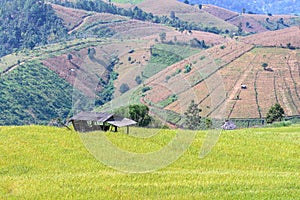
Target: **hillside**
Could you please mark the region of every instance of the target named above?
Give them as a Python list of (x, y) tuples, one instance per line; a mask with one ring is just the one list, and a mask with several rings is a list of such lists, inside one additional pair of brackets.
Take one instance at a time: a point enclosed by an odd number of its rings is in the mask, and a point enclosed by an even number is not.
[[(300, 18), (292, 15), (268, 15), (242, 14), (211, 5), (195, 6), (184, 4), (175, 0), (161, 1), (148, 0), (131, 2), (123, 1), (104, 2), (87, 0), (78, 2), (72, 1), (53, 1), (30, 4), (26, 1), (26, 9), (22, 11), (22, 16), (28, 14), (25, 18), (13, 17), (12, 8), (20, 9), (20, 0), (13, 0), (17, 3), (3, 12), (1, 17), (8, 21), (8, 26), (1, 24), (4, 35), (21, 26), (23, 20), (27, 20), (25, 24), (32, 28), (37, 21), (28, 21), (35, 9), (44, 11), (49, 14), (49, 21), (45, 24), (43, 20), (38, 20), (40, 26), (36, 26), (36, 33), (31, 35), (22, 26), (21, 37), (11, 34), (8, 39), (2, 38), (6, 45), (12, 47), (15, 40), (9, 38), (16, 36), (21, 43), (13, 49), (8, 48), (11, 53), (0, 58), (1, 83), (2, 81), (0, 111), (8, 114), (1, 119), (0, 124), (47, 124), (58, 119), (65, 120), (75, 112), (85, 109), (98, 109), (110, 107), (111, 112), (116, 107), (111, 104), (119, 105), (131, 102), (128, 98), (132, 98), (134, 103), (143, 103), (151, 107), (151, 114), (161, 119), (170, 117), (169, 122), (182, 125), (183, 120), (182, 116), (191, 100), (195, 99), (202, 109), (202, 116), (214, 118), (264, 118), (269, 106), (276, 102), (285, 104), (286, 115), (299, 115), (298, 83), (299, 43), (297, 37), (299, 30), (297, 24)], [(22, 42), (45, 37), (43, 42), (33, 43), (28, 49)], [(238, 89), (243, 82), (250, 86), (245, 92)], [(49, 77), (54, 77), (58, 84), (48, 88), (48, 83), (52, 83)], [(48, 27), (51, 35), (44, 34), (40, 30)], [(40, 90), (39, 79), (45, 79), (44, 87)], [(51, 99), (47, 97), (52, 91), (58, 96)], [(265, 92), (265, 84), (275, 89)], [(35, 69), (43, 69), (44, 74), (36, 73)], [(23, 88), (26, 82), (35, 83)], [(267, 68), (263, 69), (262, 64), (268, 64)], [(44, 19), (43, 14), (35, 15)], [(263, 80), (253, 82), (256, 78)], [(22, 76), (25, 82), (20, 82)], [(40, 97), (31, 99), (34, 95)], [(62, 98), (69, 102), (63, 102)], [(25, 66), (26, 70), (21, 70)]]
[(201, 4), (201, 9), (198, 4), (196, 5), (192, 5), (180, 3), (173, 0), (163, 1), (146, 0), (139, 2), (139, 1), (135, 3), (128, 7), (128, 4), (119, 2), (114, 4), (119, 7), (126, 8), (132, 8), (136, 7), (136, 6), (149, 13), (160, 16), (171, 16), (171, 13), (173, 13), (174, 17), (180, 20), (191, 23), (191, 27), (192, 25), (197, 24), (209, 31), (214, 32), (227, 32), (236, 33), (241, 22), (241, 28), (244, 33), (258, 33), (263, 32), (269, 30), (273, 30), (284, 29), (284, 28), (297, 25), (300, 21), (298, 16), (291, 15), (285, 14), (287, 15), (274, 15), (252, 14), (254, 13), (247, 14), (246, 12), (242, 13), (242, 9), (236, 12), (219, 7), (208, 4)]
[(14, 0), (13, 2), (9, 1), (0, 1), (0, 21), (1, 19), (0, 28), (0, 57), (9, 54), (13, 52), (17, 49), (24, 49), (26, 48), (31, 49), (39, 45), (43, 45), (63, 40), (66, 36), (66, 29), (63, 25), (61, 19), (56, 16), (51, 6), (41, 1), (38, 2), (34, 0)]
[[(199, 152), (205, 136), (205, 132), (196, 132), (186, 131), (185, 134), (191, 134), (196, 136), (192, 144), (182, 156), (168, 166), (151, 173), (126, 173), (115, 170), (95, 159), (86, 148), (87, 143), (82, 143), (82, 138), (95, 137), (92, 133), (80, 135), (66, 129), (36, 126), (29, 126), (25, 127), (0, 127), (0, 149), (1, 153), (0, 172), (0, 199), (7, 199), (94, 199), (155, 199), (159, 198), (168, 199), (222, 199), (226, 198), (235, 199), (264, 199), (268, 198), (295, 199), (299, 196), (299, 136), (300, 131), (299, 127), (258, 129), (252, 129), (223, 132), (218, 142), (209, 155), (203, 159), (199, 159)], [(164, 130), (149, 138), (138, 138), (138, 134), (145, 133), (145, 129), (131, 129), (131, 135), (119, 133), (97, 133), (98, 138), (104, 136), (115, 145), (126, 152), (134, 152), (138, 154), (157, 151), (165, 146), (177, 133), (173, 130)]]
[[(0, 78), (0, 109), (2, 114), (0, 117), (0, 124), (12, 125), (33, 124), (38, 123), (47, 124), (51, 121), (48, 119), (63, 118), (70, 115), (70, 111), (72, 107), (72, 100), (70, 95), (68, 94), (74, 92), (72, 86), (61, 79), (52, 71), (43, 66), (39, 63), (35, 62), (29, 62), (15, 69), (8, 75)], [(35, 79), (39, 76), (39, 80)]]
[(268, 30), (273, 30), (284, 29), (291, 26), (299, 24), (299, 17), (291, 15), (273, 15), (251, 14), (236, 12), (231, 11), (226, 9), (211, 5), (204, 5), (203, 4), (202, 9), (203, 10), (235, 26), (239, 26), (240, 22), (241, 23), (243, 31), (250, 33), (257, 33), (264, 32)]
[[(247, 45), (241, 41), (234, 43), (225, 43), (194, 55), (182, 62), (178, 62), (157, 74), (145, 82), (152, 89), (146, 93), (145, 100), (148, 104), (157, 106), (172, 95), (177, 95), (177, 100), (168, 104), (163, 106), (164, 109), (173, 111), (182, 114), (185, 112), (190, 101), (194, 99), (202, 109), (202, 116), (212, 117), (221, 112), (223, 118), (258, 118), (265, 117), (270, 106), (277, 102), (283, 105), (287, 115), (298, 115), (300, 103), (298, 94), (300, 89), (299, 84), (299, 50), (294, 50), (286, 48), (265, 48), (267, 47), (256, 48), (252, 45)], [(296, 42), (299, 28), (292, 28), (285, 32), (277, 31), (266, 34), (262, 37), (256, 34), (257, 40), (253, 35), (242, 40), (250, 44), (253, 38), (254, 45), (262, 46), (265, 45), (271, 47), (280, 47), (280, 39), (291, 42), (296, 48), (300, 45)], [(186, 65), (192, 65), (192, 70), (187, 73), (183, 73)], [(246, 90), (241, 89), (241, 84), (248, 85)], [(262, 67), (262, 63), (267, 63), (267, 69)], [(223, 97), (215, 96), (216, 94), (220, 94), (220, 89)], [(285, 38), (280, 36), (285, 34)], [(179, 86), (178, 82), (182, 82)], [(256, 104), (256, 108), (252, 106)]]
[[(171, 123), (181, 126), (182, 122), (180, 119), (187, 108), (191, 100), (195, 100), (199, 105), (202, 110), (201, 115), (205, 117), (225, 119), (228, 118), (241, 118), (245, 119), (252, 118), (260, 119), (265, 117), (268, 110), (275, 102), (279, 103), (283, 106), (287, 116), (295, 115), (299, 115), (300, 109), (299, 93), (300, 89), (299, 84), (299, 63), (300, 59), (298, 39), (299, 29), (295, 27), (289, 29), (267, 32), (246, 37), (240, 39), (235, 41), (229, 41), (192, 55), (161, 70), (149, 78), (144, 80), (143, 85), (144, 89), (149, 86), (150, 90), (142, 93), (135, 89), (127, 95), (120, 96), (112, 101), (109, 105), (113, 107), (118, 107), (121, 105), (125, 105), (129, 102), (138, 102), (140, 97), (141, 102), (149, 106), (153, 114)], [(127, 82), (133, 89), (135, 85), (129, 82), (132, 78), (121, 75), (123, 82)], [(172, 51), (179, 57), (183, 53)], [(241, 89), (242, 84), (246, 85), (248, 89)], [(291, 44), (282, 45), (288, 40)], [(188, 65), (192, 70), (185, 71)], [(134, 73), (134, 70), (128, 74)]]
[(298, 38), (298, 36), (300, 33), (300, 27), (292, 27), (286, 29), (275, 31), (267, 32), (254, 35), (243, 38), (241, 40), (247, 43), (250, 43), (258, 46), (271, 47), (278, 47), (295, 48), (299, 48), (300, 46), (300, 42)]
[[(238, 12), (242, 12), (243, 8), (244, 9), (248, 12), (256, 13), (261, 14), (265, 14), (269, 13), (276, 14), (288, 14), (292, 13), (299, 14), (300, 12), (300, 5), (298, 1), (292, 0), (279, 0), (275, 1), (271, 0), (243, 0), (231, 2), (232, 1), (216, 0), (189, 0), (189, 3), (194, 4), (211, 4), (232, 10)], [(179, 0), (182, 1), (183, 3), (183, 0)]]

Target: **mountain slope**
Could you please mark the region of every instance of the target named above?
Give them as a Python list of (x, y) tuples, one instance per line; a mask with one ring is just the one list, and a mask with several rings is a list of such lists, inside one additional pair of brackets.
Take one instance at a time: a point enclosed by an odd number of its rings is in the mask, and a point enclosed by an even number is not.
[(72, 105), (72, 99), (70, 95), (74, 92), (72, 86), (62, 79), (61, 79), (52, 71), (43, 66), (39, 63), (35, 62), (31, 62), (20, 66), (7, 75), (0, 78), (0, 108), (1, 112), (0, 121), (0, 125), (12, 125), (33, 124), (37, 123), (44, 124), (48, 124), (50, 120), (59, 118), (64, 119), (72, 114), (70, 112)]
[(61, 19), (56, 16), (51, 6), (43, 1), (45, 0), (40, 1), (30, 0), (16, 0), (12, 1), (0, 1), (0, 57), (1, 57), (10, 53), (17, 49), (32, 48), (39, 45), (43, 45), (47, 44), (51, 42), (56, 42), (66, 37), (66, 29), (63, 25)]
[[(276, 102), (283, 104), (287, 115), (299, 114), (299, 78), (298, 74), (299, 52), (299, 28), (295, 26), (300, 19), (289, 15), (273, 16), (242, 14), (243, 15), (215, 6), (205, 5), (201, 8), (185, 4), (174, 0), (158, 1), (147, 0), (138, 2), (129, 9), (122, 9), (112, 4), (87, 0), (74, 4), (67, 1), (60, 1), (61, 5), (40, 3), (30, 5), (35, 8), (39, 5), (43, 8), (51, 6), (54, 22), (63, 28), (65, 36), (60, 43), (54, 43), (55, 35), (47, 36), (49, 40), (54, 38), (52, 45), (36, 46), (32, 49), (14, 49), (15, 53), (1, 57), (0, 62), (1, 75), (0, 80), (6, 82), (1, 87), (1, 112), (6, 112), (8, 121), (3, 118), (2, 124), (14, 124), (40, 123), (45, 124), (55, 118), (66, 118), (73, 112), (99, 107), (114, 109), (118, 105), (134, 102), (147, 104), (151, 109), (151, 114), (160, 116), (165, 113), (172, 116), (170, 122), (179, 122), (190, 101), (195, 99), (202, 109), (202, 115), (214, 118), (263, 118), (269, 106)], [(51, 77), (58, 83), (48, 87), (58, 96), (50, 98), (46, 96), (54, 96), (45, 88), (40, 88), (45, 82), (40, 83), (40, 79), (50, 82)], [(17, 77), (23, 77), (31, 85), (22, 91), (23, 82)], [(14, 17), (11, 24), (17, 24), (23, 22)], [(240, 84), (247, 84), (248, 90), (241, 90)], [(36, 73), (36, 68), (40, 69), (44, 74)], [(266, 84), (274, 89), (264, 89)], [(9, 100), (16, 105), (8, 105)], [(277, 29), (284, 30), (271, 31)], [(75, 90), (71, 91), (72, 86)]]
[[(250, 12), (262, 14), (272, 13), (273, 14), (281, 14), (300, 13), (300, 2), (295, 0), (279, 0), (275, 1), (271, 0), (245, 0), (235, 1), (213, 0), (189, 0), (190, 3), (197, 4), (211, 4), (232, 10), (238, 12), (242, 12), (242, 9), (246, 9), (246, 12)], [(179, 0), (182, 1), (183, 3), (183, 0)]]
[[(152, 112), (158, 115), (169, 110), (182, 115), (186, 111), (190, 101), (195, 100), (202, 109), (201, 116), (225, 118), (260, 118), (265, 117), (268, 110), (276, 101), (284, 107), (287, 116), (300, 114), (300, 84), (299, 66), (300, 60), (300, 49), (292, 50), (300, 47), (296, 40), (300, 30), (296, 27), (288, 29), (262, 33), (244, 38), (240, 41), (230, 42), (224, 43), (194, 55), (170, 66), (145, 81), (143, 85), (152, 88), (141, 96), (143, 102), (152, 108)], [(289, 41), (293, 44), (288, 48), (285, 46), (280, 46), (280, 42)], [(191, 71), (185, 72), (186, 66), (191, 66)], [(246, 85), (247, 89), (242, 89), (241, 84)], [(174, 122), (171, 118), (170, 122), (177, 123), (176, 118)], [(261, 66), (265, 63), (267, 67)], [(170, 99), (176, 97), (174, 101)]]

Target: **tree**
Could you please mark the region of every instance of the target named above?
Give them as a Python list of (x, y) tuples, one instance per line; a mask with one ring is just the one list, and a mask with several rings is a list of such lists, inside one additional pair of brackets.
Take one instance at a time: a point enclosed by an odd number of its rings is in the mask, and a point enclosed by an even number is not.
[(209, 118), (207, 118), (205, 119), (206, 129), (210, 129), (211, 128), (213, 124), (211, 119)]
[(173, 11), (170, 12), (170, 17), (171, 19), (175, 19), (176, 17), (175, 12)]
[(246, 10), (245, 8), (242, 8), (242, 14), (245, 14)]
[(165, 42), (163, 41), (166, 40), (166, 33), (164, 32), (160, 33), (159, 35), (161, 42)]
[(128, 85), (129, 84), (123, 83), (120, 87), (120, 91), (122, 94), (126, 92), (130, 89)]
[(203, 49), (207, 48), (207, 45), (206, 45), (204, 40), (199, 40), (196, 38), (194, 38), (189, 41), (190, 42), (190, 46), (195, 48), (199, 48)]
[(136, 104), (134, 105), (130, 105), (129, 108), (129, 114), (131, 119), (137, 122), (138, 126), (144, 126), (142, 127), (149, 125), (149, 124), (151, 121), (151, 117), (149, 115), (149, 109), (146, 105), (142, 105)]
[(277, 103), (273, 105), (269, 110), (267, 114), (266, 119), (267, 123), (273, 123), (275, 121), (282, 121), (283, 117), (284, 119), (284, 114), (285, 114), (284, 110), (279, 103)]
[(138, 76), (140, 75), (136, 76), (135, 80), (137, 84), (141, 84), (142, 82), (142, 80), (140, 76)]
[(191, 70), (191, 64), (186, 64), (188, 65), (185, 65), (184, 73), (189, 73)]
[(69, 61), (73, 59), (71, 58), (73, 58), (71, 54), (67, 54), (69, 55), (67, 57)]
[(193, 99), (187, 110), (184, 114), (186, 118), (186, 125), (188, 129), (195, 130), (200, 127), (200, 122), (201, 118), (200, 113), (202, 111), (194, 101)]
[(262, 66), (265, 70), (268, 66), (268, 63), (262, 63)]
[(241, 35), (243, 31), (242, 26), (242, 22), (240, 22), (238, 26), (238, 34)]
[(46, 1), (26, 0), (2, 0), (0, 3), (0, 57), (13, 52), (13, 51), (22, 49), (27, 48), (32, 49), (39, 45), (43, 45), (47, 44), (51, 42), (57, 42), (65, 39), (67, 35), (67, 28), (63, 24), (63, 20), (56, 16), (55, 12), (50, 4), (44, 2)]
[(251, 28), (251, 26), (249, 22), (246, 22), (246, 26), (247, 28)]

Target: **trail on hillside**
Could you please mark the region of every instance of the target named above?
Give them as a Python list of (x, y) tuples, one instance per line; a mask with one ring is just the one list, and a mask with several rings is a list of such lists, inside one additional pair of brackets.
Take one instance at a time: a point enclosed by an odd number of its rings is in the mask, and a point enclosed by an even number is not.
[(94, 15), (86, 15), (84, 16), (83, 16), (81, 21), (77, 24), (70, 30), (68, 32), (69, 35), (73, 33), (73, 32), (78, 30), (78, 29), (82, 27), (82, 25), (86, 23), (89, 18), (93, 16)]

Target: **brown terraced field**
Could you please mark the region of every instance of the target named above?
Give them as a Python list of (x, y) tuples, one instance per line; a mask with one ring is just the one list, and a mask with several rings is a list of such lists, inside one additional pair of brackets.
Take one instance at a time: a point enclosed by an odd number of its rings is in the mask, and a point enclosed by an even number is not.
[[(203, 116), (212, 116), (223, 109), (223, 118), (258, 118), (265, 117), (268, 110), (274, 103), (278, 102), (283, 106), (287, 115), (295, 115), (299, 114), (300, 100), (299, 96), (300, 86), (300, 73), (299, 69), (300, 57), (300, 51), (284, 48), (268, 47), (262, 47), (256, 48), (241, 42), (229, 42), (192, 56), (171, 66), (144, 82), (152, 88), (143, 99), (155, 103), (163, 101), (171, 94), (176, 94), (178, 98), (175, 102), (171, 103), (164, 108), (183, 114), (187, 108), (191, 100), (196, 100), (202, 109)], [(223, 88), (223, 101), (220, 105), (212, 100), (215, 90), (219, 90)], [(270, 33), (275, 35), (273, 40), (264, 41), (258, 39), (256, 43), (270, 44), (275, 47), (280, 38), (277, 39), (276, 33)], [(192, 62), (192, 70), (188, 73), (183, 73), (184, 66)], [(298, 32), (297, 28), (293, 28), (294, 32), (288, 32), (291, 38)], [(266, 62), (269, 65), (264, 69), (261, 65)], [(241, 89), (241, 84), (245, 84), (248, 89)], [(178, 69), (182, 69), (180, 73), (173, 75)], [(219, 74), (222, 80), (220, 81), (215, 74)], [(170, 91), (169, 93), (165, 92), (161, 94), (163, 90)], [(277, 34), (281, 36), (282, 29)], [(167, 76), (172, 77), (166, 81)]]

